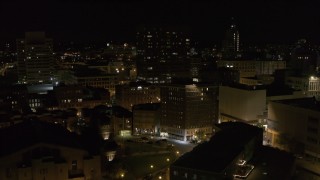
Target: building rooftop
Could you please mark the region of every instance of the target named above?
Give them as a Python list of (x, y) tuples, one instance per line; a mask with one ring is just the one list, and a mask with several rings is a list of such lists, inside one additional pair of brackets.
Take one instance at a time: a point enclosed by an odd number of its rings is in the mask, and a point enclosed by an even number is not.
[(320, 101), (319, 101), (314, 97), (308, 97), (306, 98), (289, 99), (281, 100), (277, 100), (273, 101), (275, 102), (288, 105), (297, 107), (302, 108), (308, 109), (316, 111), (320, 111)]
[(119, 118), (131, 118), (132, 116), (132, 112), (127, 109), (124, 108), (120, 106), (114, 106), (112, 107), (113, 115), (114, 115)]
[(151, 86), (152, 84), (145, 81), (141, 81), (135, 82), (133, 81), (128, 84), (130, 87), (145, 86)]
[(89, 62), (86, 64), (90, 67), (91, 66), (95, 67), (96, 66), (108, 66), (109, 62), (104, 60), (98, 60), (100, 61)]
[(84, 149), (81, 143), (81, 139), (77, 134), (69, 132), (68, 130), (63, 127), (59, 125), (51, 124), (39, 121), (32, 120), (28, 120), (21, 123), (16, 124), (6, 128), (0, 129), (0, 157), (10, 154), (39, 143), (44, 143), (69, 147), (80, 149)]
[(170, 84), (165, 84), (160, 86), (169, 87), (181, 87), (183, 88), (187, 86), (205, 87), (218, 87), (218, 85), (214, 83), (200, 82), (192, 82), (180, 81), (176, 81)]
[(219, 173), (225, 169), (239, 154), (243, 149), (245, 144), (252, 138), (262, 133), (262, 129), (260, 128), (243, 123), (237, 122), (227, 122), (216, 125), (220, 130), (211, 138), (209, 142), (203, 143), (195, 147), (192, 151), (185, 154), (172, 164), (172, 166), (177, 166), (186, 168), (202, 170), (203, 171), (207, 171), (215, 173)]
[(276, 84), (272, 84), (268, 85), (266, 90), (267, 90), (266, 94), (268, 97), (271, 96), (289, 95), (292, 95), (294, 91), (293, 88), (290, 87), (286, 85)]
[(266, 86), (264, 85), (249, 85), (237, 83), (232, 83), (234, 84), (230, 84), (228, 87), (239, 89), (246, 90), (265, 90), (266, 88)]
[(292, 167), (294, 166), (295, 162), (295, 158), (293, 154), (277, 149), (267, 146), (261, 146), (261, 147), (258, 151), (257, 156), (253, 156), (255, 157), (249, 163), (249, 164), (253, 164), (255, 167), (248, 177), (247, 176), (247, 180), (253, 180), (257, 179), (261, 180), (278, 179), (291, 179)]
[(104, 105), (99, 105), (94, 108), (97, 114), (98, 113), (110, 113), (116, 117), (119, 118), (131, 118), (132, 116), (132, 112), (127, 109), (117, 105), (111, 106), (113, 107), (108, 107)]
[(138, 104), (133, 106), (133, 110), (147, 110), (151, 111), (158, 110), (160, 107), (160, 103), (147, 103), (145, 104)]
[(101, 70), (94, 68), (89, 68), (85, 66), (81, 66), (77, 67), (74, 71), (74, 75), (77, 77), (87, 77), (104, 76), (113, 75), (116, 76), (113, 74), (108, 74), (105, 72)]

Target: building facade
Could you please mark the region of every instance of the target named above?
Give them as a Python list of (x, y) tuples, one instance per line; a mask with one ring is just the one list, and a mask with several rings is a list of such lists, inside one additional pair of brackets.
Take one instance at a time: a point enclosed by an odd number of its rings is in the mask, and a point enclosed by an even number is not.
[(239, 86), (219, 86), (219, 119), (221, 122), (230, 121), (238, 121), (253, 124), (259, 122), (259, 117), (262, 117), (266, 112), (266, 89), (255, 86), (237, 85)]
[(133, 133), (136, 134), (144, 134), (159, 135), (160, 131), (160, 103), (149, 103), (147, 104), (142, 104), (134, 105), (132, 109), (133, 117)]
[(150, 83), (171, 83), (172, 78), (179, 77), (189, 77), (190, 75), (188, 59), (188, 53), (190, 46), (190, 39), (185, 29), (181, 28), (167, 27), (168, 28), (160, 27), (142, 27), (138, 28), (137, 35), (137, 42), (136, 46), (137, 50), (137, 67), (138, 79), (146, 81)]
[(259, 60), (255, 61), (256, 71), (256, 75), (273, 75), (276, 70), (282, 69), (286, 69), (286, 61), (257, 61)]
[(272, 146), (287, 150), (296, 153), (303, 154), (307, 157), (318, 162), (320, 161), (320, 146), (319, 144), (320, 140), (319, 136), (320, 120), (320, 110), (319, 112), (320, 103), (314, 98), (300, 98), (296, 99), (278, 100), (269, 102), (268, 109), (268, 126), (267, 135)]
[(238, 29), (234, 22), (232, 22), (230, 26), (226, 31), (224, 40), (222, 46), (223, 46), (222, 50), (224, 54), (224, 57), (229, 58), (235, 58), (239, 52), (240, 50), (240, 37)]
[(108, 74), (105, 72), (98, 69), (92, 68), (80, 67), (82, 68), (75, 69), (74, 74), (73, 72), (73, 77), (78, 85), (95, 87), (96, 88), (101, 88), (108, 89), (110, 93), (110, 95), (112, 98), (115, 94), (115, 86), (119, 84), (118, 78), (116, 74)]
[(233, 69), (239, 71), (240, 75), (240, 77), (253, 77), (257, 75), (272, 75), (276, 70), (281, 69), (285, 69), (286, 67), (286, 62), (284, 61), (263, 61), (243, 60), (230, 60), (232, 61), (226, 60), (220, 60), (216, 63), (218, 67), (223, 67)]
[(128, 84), (118, 85), (116, 87), (116, 103), (121, 106), (131, 111), (133, 106), (137, 104), (153, 103), (157, 103), (160, 102), (160, 87), (153, 85), (149, 83), (136, 83), (132, 82)]
[(33, 84), (52, 83), (54, 80), (54, 66), (55, 62), (53, 56), (53, 48), (52, 39), (46, 38), (45, 33), (43, 32), (27, 32), (24, 39), (17, 39), (16, 44), (17, 42), (17, 50), (18, 72), (18, 78), (20, 84)]
[(78, 109), (85, 108), (93, 108), (96, 106), (101, 105), (105, 105), (109, 103), (110, 103), (110, 95), (109, 91), (103, 88), (96, 88), (77, 85), (71, 85), (67, 86), (58, 86), (54, 87), (53, 93), (54, 93), (57, 103), (59, 109), (63, 109), (74, 108)]
[(291, 87), (296, 90), (301, 90), (305, 96), (314, 96), (319, 97), (320, 93), (320, 78), (316, 76), (304, 77), (295, 77), (291, 76), (286, 78), (286, 82), (285, 83)]
[(217, 86), (201, 84), (191, 84), (187, 85), (177, 84), (171, 84), (173, 85), (161, 86), (161, 117), (160, 121), (161, 127), (161, 133), (168, 136), (170, 138), (176, 139), (184, 141), (190, 141), (195, 137), (197, 133), (201, 132), (205, 134), (212, 134), (212, 125), (217, 121), (218, 115), (217, 117), (218, 103), (217, 99), (218, 93), (218, 88)]
[(319, 55), (319, 51), (314, 47), (305, 39), (300, 39), (295, 45), (295, 46), (290, 53), (291, 57), (289, 64), (290, 68), (294, 70), (297, 75), (308, 76), (314, 75), (318, 73), (319, 71), (320, 59)]
[[(84, 180), (88, 180), (101, 179), (101, 164), (100, 155), (92, 155), (84, 148), (82, 146), (79, 138), (62, 127), (57, 125), (49, 124), (42, 122), (30, 121), (17, 124), (0, 131), (1, 137), (0, 139), (2, 147), (0, 152), (0, 179), (5, 180), (44, 180), (42, 179), (50, 180), (63, 179), (67, 180), (71, 179)], [(10, 137), (10, 141), (8, 141), (6, 137)]]

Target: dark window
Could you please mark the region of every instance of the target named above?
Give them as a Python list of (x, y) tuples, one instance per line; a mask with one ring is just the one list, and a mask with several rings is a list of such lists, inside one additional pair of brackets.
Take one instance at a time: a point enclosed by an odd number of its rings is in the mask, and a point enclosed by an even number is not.
[(317, 134), (318, 133), (318, 129), (313, 127), (308, 127), (307, 130), (310, 134), (311, 133)]
[(319, 119), (312, 117), (309, 116), (308, 119), (308, 123), (318, 123), (319, 121)]
[(77, 168), (77, 160), (73, 160), (72, 163), (72, 170), (76, 170)]
[(317, 139), (311, 137), (307, 137), (307, 141), (314, 144), (317, 144)]
[(6, 176), (7, 178), (11, 178), (13, 175), (13, 170), (11, 168), (7, 168), (6, 171)]

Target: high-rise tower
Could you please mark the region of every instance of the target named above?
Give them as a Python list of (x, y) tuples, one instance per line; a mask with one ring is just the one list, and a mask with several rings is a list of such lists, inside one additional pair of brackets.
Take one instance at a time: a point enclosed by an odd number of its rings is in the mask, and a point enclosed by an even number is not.
[(218, 91), (218, 86), (210, 84), (193, 84), (182, 83), (178, 84), (174, 84), (166, 85), (161, 86), (160, 94), (161, 96), (161, 114), (160, 116), (161, 132), (168, 133), (169, 138), (177, 139), (184, 141), (189, 141), (195, 137), (197, 133), (201, 131), (206, 134), (211, 134), (213, 124), (217, 123), (218, 117), (218, 103), (217, 99)]
[(239, 32), (236, 25), (233, 20), (233, 18), (232, 17), (232, 22), (230, 26), (227, 30), (225, 36), (225, 38), (223, 42), (223, 46), (222, 50), (223, 50), (225, 58), (226, 57), (236, 57), (240, 50), (240, 41)]
[(54, 64), (52, 44), (52, 39), (45, 38), (45, 32), (25, 32), (25, 39), (17, 39), (16, 44), (17, 42), (17, 50), (18, 72), (19, 84), (33, 84), (52, 83), (53, 78)]
[(189, 72), (188, 53), (190, 46), (190, 39), (186, 33), (185, 29), (181, 28), (167, 27), (142, 27), (138, 29), (137, 36), (137, 61), (138, 79), (146, 81), (152, 83), (170, 83), (172, 78), (184, 78), (189, 76), (191, 74)]
[(290, 54), (291, 54), (291, 59), (289, 63), (289, 67), (294, 71), (296, 75), (301, 76), (315, 76), (315, 75), (319, 76), (319, 72), (320, 60), (319, 51), (315, 48), (305, 39), (300, 39), (295, 45)]

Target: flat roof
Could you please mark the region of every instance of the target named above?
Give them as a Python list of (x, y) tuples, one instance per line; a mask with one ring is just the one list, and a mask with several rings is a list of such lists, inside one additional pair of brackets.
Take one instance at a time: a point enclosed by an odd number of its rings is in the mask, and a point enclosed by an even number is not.
[(294, 99), (276, 100), (272, 102), (274, 102), (288, 105), (297, 107), (302, 108), (308, 109), (316, 111), (320, 111), (320, 101), (316, 100), (316, 98), (314, 97), (309, 97), (305, 98), (298, 98)]
[(258, 151), (257, 156), (253, 156), (255, 157), (250, 161), (247, 163), (254, 165), (255, 167), (252, 172), (251, 172), (247, 178), (247, 180), (253, 180), (260, 179), (258, 180), (280, 179), (291, 179), (292, 174), (292, 169), (294, 168), (295, 164), (295, 157), (290, 153), (274, 148), (267, 146), (261, 146), (261, 147)]
[(223, 171), (243, 150), (245, 144), (254, 137), (261, 133), (262, 135), (262, 129), (251, 125), (239, 122), (227, 122), (215, 125), (222, 130), (216, 132), (214, 136), (207, 142), (201, 144), (195, 147), (192, 151), (187, 153), (182, 156), (172, 164), (172, 166), (185, 168), (194, 169), (215, 173), (219, 173)]
[(266, 90), (266, 86), (264, 85), (249, 85), (237, 83), (235, 83), (231, 84), (224, 87), (236, 88), (234, 89), (250, 90)]
[(34, 120), (30, 120), (20, 123), (16, 124), (6, 128), (0, 129), (0, 157), (16, 152), (20, 150), (34, 145), (40, 143), (44, 143), (69, 147), (85, 150), (82, 146), (80, 136), (74, 133), (69, 132), (69, 131), (60, 125), (53, 124)]
[(154, 110), (158, 110), (160, 107), (160, 103), (148, 103), (144, 104), (138, 104), (133, 106), (133, 110), (147, 110), (151, 111)]

